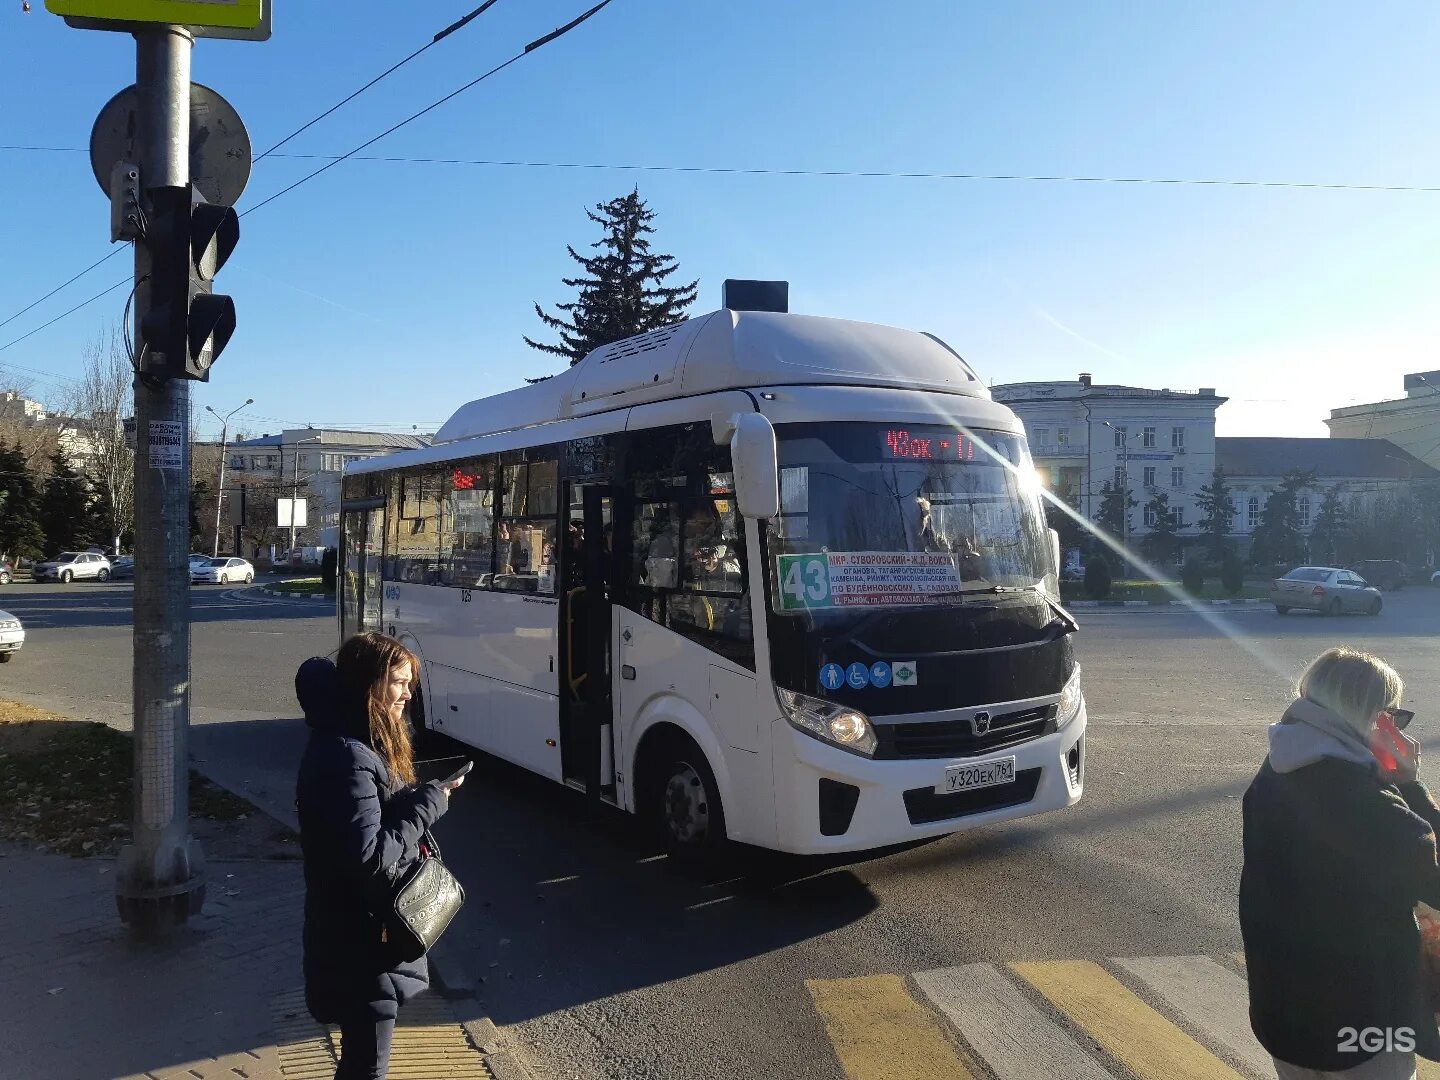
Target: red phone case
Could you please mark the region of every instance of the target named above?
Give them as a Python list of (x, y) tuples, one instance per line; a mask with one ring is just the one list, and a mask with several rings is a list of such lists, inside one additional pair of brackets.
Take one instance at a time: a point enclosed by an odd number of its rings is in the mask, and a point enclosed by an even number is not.
[(1388, 714), (1382, 714), (1377, 723), (1375, 735), (1371, 742), (1371, 750), (1384, 772), (1393, 772), (1399, 767), (1394, 749), (1402, 745), (1399, 731)]

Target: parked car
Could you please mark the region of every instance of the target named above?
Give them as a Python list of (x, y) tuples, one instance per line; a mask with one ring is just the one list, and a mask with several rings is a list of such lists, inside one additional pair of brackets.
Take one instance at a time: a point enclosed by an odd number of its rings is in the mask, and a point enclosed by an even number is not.
[(1278, 614), (1285, 615), (1292, 609), (1309, 609), (1328, 615), (1337, 615), (1343, 612), (1359, 612), (1373, 616), (1380, 614), (1383, 604), (1380, 592), (1357, 574), (1349, 570), (1330, 567), (1299, 567), (1272, 581), (1271, 598)]
[(7, 561), (0, 561), (0, 586), (7, 585), (13, 581), (14, 575), (14, 571), (13, 564)]
[(1408, 582), (1408, 572), (1406, 566), (1398, 560), (1363, 560), (1350, 565), (1349, 569), (1365, 578), (1370, 584), (1384, 591), (1398, 591)]
[(216, 583), (223, 584), (242, 581), (247, 584), (253, 582), (255, 575), (254, 567), (244, 559), (232, 557), (220, 557), (206, 560), (205, 566), (192, 566), (191, 579), (193, 584)]
[(20, 620), (6, 611), (0, 610), (0, 663), (9, 662), (14, 654), (20, 650), (25, 640), (25, 633)]
[(90, 552), (63, 552), (49, 560), (34, 565), (32, 573), (35, 581), (56, 580), (65, 583), (75, 580), (91, 579), (103, 582), (111, 577), (111, 564), (105, 556)]
[(122, 556), (112, 562), (111, 577), (115, 580), (128, 580), (134, 578), (134, 556)]

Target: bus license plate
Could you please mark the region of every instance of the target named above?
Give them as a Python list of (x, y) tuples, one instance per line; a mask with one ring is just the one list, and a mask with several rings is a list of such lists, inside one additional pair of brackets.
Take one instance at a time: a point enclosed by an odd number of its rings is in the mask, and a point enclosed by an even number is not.
[(951, 793), (1015, 782), (1016, 758), (1012, 757), (977, 764), (953, 766), (946, 769), (944, 783), (936, 788), (937, 793)]

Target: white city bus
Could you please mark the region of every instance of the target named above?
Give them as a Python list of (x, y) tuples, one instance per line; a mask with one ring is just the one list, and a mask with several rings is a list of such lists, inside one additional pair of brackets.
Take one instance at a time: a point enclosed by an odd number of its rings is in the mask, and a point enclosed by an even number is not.
[(417, 727), (443, 734), (655, 821), (678, 853), (705, 854), (729, 840), (795, 853), (869, 849), (1071, 806), (1082, 796), (1086, 711), (1069, 636), (1076, 625), (1058, 604), (1057, 545), (1047, 528), (1021, 425), (952, 349), (931, 335), (835, 319), (727, 309), (598, 349), (555, 378), (461, 406), (429, 447), (353, 464), (343, 479), (340, 636), (374, 628), (401, 638), (424, 662), (412, 715)]

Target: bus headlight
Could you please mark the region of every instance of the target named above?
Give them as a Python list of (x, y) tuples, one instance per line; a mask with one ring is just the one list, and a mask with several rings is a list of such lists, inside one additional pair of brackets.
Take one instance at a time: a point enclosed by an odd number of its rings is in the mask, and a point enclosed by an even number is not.
[(1057, 729), (1063, 728), (1073, 721), (1079, 712), (1083, 701), (1080, 666), (1076, 665), (1074, 672), (1062, 691), (1057, 707), (1056, 719)]
[(783, 689), (778, 689), (778, 698), (787, 721), (798, 730), (845, 750), (869, 757), (874, 755), (877, 745), (876, 736), (868, 718), (857, 710)]

